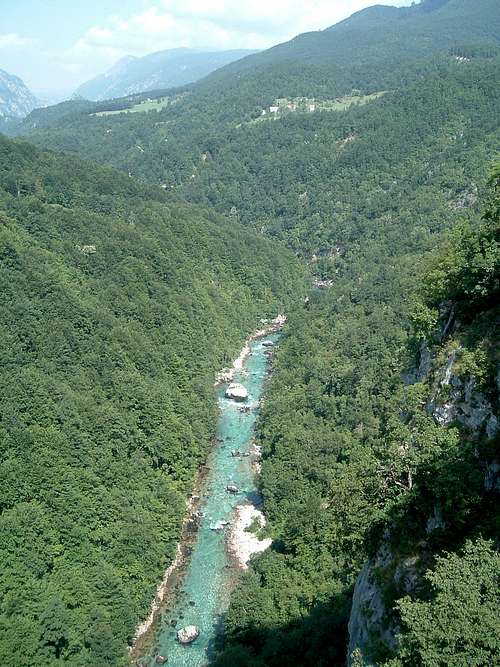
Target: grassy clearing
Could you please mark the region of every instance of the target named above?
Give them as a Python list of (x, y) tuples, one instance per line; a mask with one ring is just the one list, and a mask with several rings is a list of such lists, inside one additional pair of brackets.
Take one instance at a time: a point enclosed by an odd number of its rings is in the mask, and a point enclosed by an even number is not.
[(180, 98), (179, 96), (174, 98), (168, 97), (164, 97), (153, 100), (145, 100), (129, 108), (123, 109), (104, 111), (97, 112), (90, 115), (101, 117), (126, 113), (136, 113), (152, 111), (154, 110), (159, 111), (175, 103)]
[(277, 107), (277, 111), (273, 113), (267, 108), (265, 114), (248, 122), (247, 124), (254, 124), (280, 118), (292, 113), (338, 112), (347, 111), (352, 105), (364, 105), (386, 94), (387, 91), (380, 91), (369, 95), (349, 95), (342, 98), (331, 100), (322, 100), (307, 98), (281, 99), (274, 102), (272, 106)]

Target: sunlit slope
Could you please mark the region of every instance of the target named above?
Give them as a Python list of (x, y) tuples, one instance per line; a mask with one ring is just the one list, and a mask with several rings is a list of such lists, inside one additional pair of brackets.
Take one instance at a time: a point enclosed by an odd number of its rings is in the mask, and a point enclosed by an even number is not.
[(43, 152), (29, 145), (0, 139), (0, 279), (1, 283), (0, 390), (0, 600), (0, 659), (4, 665), (125, 665), (125, 646), (146, 610), (162, 571), (174, 554), (180, 522), (198, 464), (209, 446), (215, 423), (213, 376), (240, 347), (245, 334), (257, 327), (260, 319), (282, 310), (292, 299), (300, 298), (301, 275), (293, 256), (246, 230), (197, 208), (169, 201), (159, 188), (149, 189), (109, 169)]

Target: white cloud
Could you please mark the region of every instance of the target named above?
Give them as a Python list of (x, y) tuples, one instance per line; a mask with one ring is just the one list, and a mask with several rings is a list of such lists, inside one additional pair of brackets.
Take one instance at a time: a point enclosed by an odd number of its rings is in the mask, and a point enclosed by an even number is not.
[[(228, 28), (253, 31), (257, 29), (260, 34), (270, 33), (288, 38), (301, 32), (324, 29), (351, 14), (377, 2), (368, 0), (308, 0), (306, 4), (301, 0), (257, 0), (236, 3), (232, 0), (161, 0), (161, 6), (174, 16), (185, 19), (196, 17), (211, 21)], [(390, 5), (410, 4), (410, 0), (384, 0), (383, 4)]]
[[(307, 4), (300, 0), (253, 0), (249, 2), (236, 2), (232, 0), (158, 0), (148, 4), (143, 12), (127, 17), (110, 17), (107, 26), (93, 26), (67, 51), (66, 56), (70, 61), (84, 57), (87, 69), (98, 62), (104, 67), (126, 54), (139, 56), (159, 50), (180, 47), (220, 50), (234, 48), (265, 48), (286, 40), (302, 32), (323, 29), (372, 3), (368, 0), (309, 0)], [(386, 4), (398, 5), (409, 4), (409, 0), (386, 0)]]
[(23, 48), (33, 46), (35, 42), (34, 40), (20, 36), (18, 33), (8, 33), (4, 34), (0, 34), (0, 49), (8, 49)]

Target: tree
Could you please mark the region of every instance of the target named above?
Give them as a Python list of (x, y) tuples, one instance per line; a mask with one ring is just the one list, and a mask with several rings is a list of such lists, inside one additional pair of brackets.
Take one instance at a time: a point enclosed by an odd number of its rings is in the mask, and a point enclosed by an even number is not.
[(47, 607), (40, 618), (42, 630), (41, 641), (43, 646), (47, 647), (57, 660), (60, 658), (67, 647), (69, 642), (68, 637), (69, 615), (66, 607), (62, 601), (57, 595), (49, 600)]
[(500, 555), (491, 542), (480, 539), (474, 542), (467, 541), (462, 553), (452, 553), (437, 558), (435, 569), (427, 573), (426, 579), (430, 587), (429, 600), (416, 600), (406, 597), (399, 601), (398, 606), (403, 624), (403, 630), (399, 637), (401, 661), (403, 665), (410, 667), (487, 667), (497, 664), (500, 653), (500, 624), (498, 618), (498, 611), (500, 607)]

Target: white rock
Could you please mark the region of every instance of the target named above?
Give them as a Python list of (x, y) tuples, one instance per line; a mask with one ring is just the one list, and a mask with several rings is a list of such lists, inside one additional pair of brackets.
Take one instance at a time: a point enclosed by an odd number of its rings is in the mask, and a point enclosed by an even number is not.
[(229, 523), (228, 521), (222, 520), (218, 520), (210, 525), (210, 529), (214, 531), (222, 531)]
[(199, 629), (195, 626), (191, 625), (183, 628), (178, 631), (177, 635), (178, 641), (182, 644), (187, 644), (192, 642), (197, 639), (200, 633)]
[(243, 385), (236, 383), (231, 383), (228, 387), (225, 393), (225, 397), (236, 401), (246, 401), (248, 398), (248, 393), (246, 389)]
[(247, 530), (256, 519), (261, 527), (265, 526), (265, 519), (263, 513), (255, 508), (253, 505), (241, 505), (236, 507), (235, 514), (235, 519), (231, 525), (228, 540), (228, 549), (235, 559), (238, 566), (242, 569), (247, 569), (250, 559), (253, 554), (259, 553), (265, 550), (271, 546), (272, 542), (271, 538), (261, 539)]

